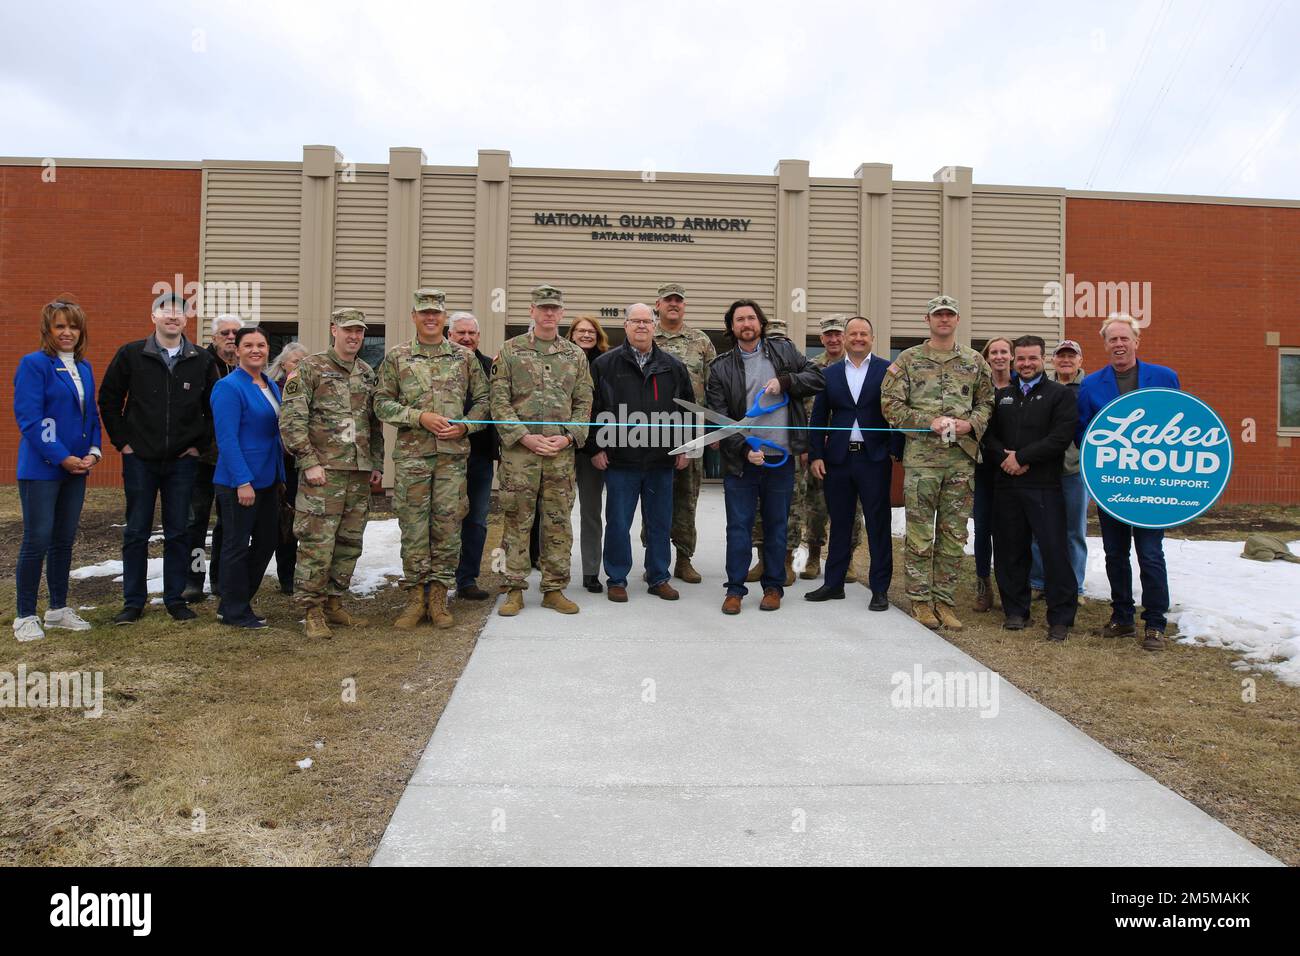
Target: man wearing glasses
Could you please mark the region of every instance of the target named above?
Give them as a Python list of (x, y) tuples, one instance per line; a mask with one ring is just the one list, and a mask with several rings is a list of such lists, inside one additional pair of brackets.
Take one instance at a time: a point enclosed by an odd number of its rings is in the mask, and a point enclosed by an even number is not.
[[(189, 537), (190, 561), (187, 584), (182, 596), (188, 604), (204, 601), (205, 558), (207, 562), (206, 576), (210, 581), (212, 594), (219, 594), (219, 574), (222, 539), (222, 528), (219, 511), (212, 532), (212, 548), (210, 554), (206, 551), (206, 537), (214, 499), (213, 476), (217, 460), (217, 449), (215, 441), (210, 449), (199, 456), (191, 500), (188, 533)], [(243, 327), (243, 320), (235, 315), (223, 314), (217, 316), (213, 322), (212, 341), (206, 350), (211, 356), (220, 380), (238, 365), (235, 343), (236, 332)]]

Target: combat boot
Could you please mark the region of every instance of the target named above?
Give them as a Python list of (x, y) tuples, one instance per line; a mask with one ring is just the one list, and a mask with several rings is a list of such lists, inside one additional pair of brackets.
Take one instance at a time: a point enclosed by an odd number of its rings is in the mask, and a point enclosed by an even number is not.
[(328, 639), (332, 637), (332, 632), (320, 607), (314, 606), (307, 610), (304, 625), (305, 636), (310, 639)]
[(453, 617), (448, 609), (447, 600), (447, 589), (445, 585), (434, 583), (430, 587), (427, 602), (427, 608), (428, 616), (436, 628), (445, 629), (453, 627), (455, 622)]
[(939, 620), (942, 627), (952, 631), (959, 631), (963, 629), (962, 623), (956, 616), (952, 607), (942, 602), (936, 602), (934, 606), (935, 613)]
[(977, 579), (977, 592), (974, 610), (978, 612), (986, 612), (991, 610), (993, 602), (992, 595), (992, 591), (989, 578), (985, 577), (981, 577)]
[(941, 624), (935, 613), (934, 609), (928, 602), (912, 601), (912, 614), (914, 618), (928, 628), (935, 630), (940, 628)]
[(817, 545), (810, 545), (805, 569), (799, 575), (801, 579), (808, 580), (815, 580), (820, 576), (821, 570), (820, 564), (821, 554), (821, 547)]
[(544, 593), (542, 605), (564, 614), (579, 614), (579, 606), (570, 600), (559, 590), (555, 590)]
[(679, 552), (677, 556), (674, 572), (674, 576), (687, 583), (697, 584), (702, 582), (702, 576), (693, 566), (689, 556), (683, 555)]
[(764, 566), (761, 552), (754, 565), (749, 570), (745, 579), (746, 583), (752, 583), (759, 582), (763, 575)]
[(785, 561), (785, 577), (784, 586), (789, 587), (793, 586), (796, 576), (793, 566), (793, 550), (787, 550)]
[(403, 630), (413, 630), (426, 618), (426, 602), (425, 593), (422, 586), (418, 585), (410, 589), (407, 605), (394, 623), (395, 628)]
[(323, 611), (324, 617), (328, 623), (346, 627), (365, 627), (368, 622), (362, 618), (354, 618), (343, 608), (341, 598), (332, 594), (326, 598)]
[(514, 616), (520, 613), (524, 605), (523, 593), (522, 589), (515, 589), (508, 592), (505, 600), (498, 610), (498, 616)]

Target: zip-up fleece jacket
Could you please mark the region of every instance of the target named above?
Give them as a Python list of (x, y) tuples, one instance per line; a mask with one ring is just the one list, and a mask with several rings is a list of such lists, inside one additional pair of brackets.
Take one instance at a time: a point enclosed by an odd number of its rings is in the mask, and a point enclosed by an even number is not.
[(215, 443), (209, 394), (220, 377), (213, 356), (184, 338), (173, 370), (168, 369), (165, 355), (152, 335), (146, 339), (121, 346), (106, 370), (99, 392), (100, 417), (112, 443), (119, 451), (128, 444), (141, 460), (161, 461), (177, 458), (189, 447), (195, 447), (202, 456)]
[[(593, 388), (593, 421), (602, 421), (597, 416), (604, 412), (612, 414), (619, 423), (625, 414), (642, 413), (650, 423), (656, 413), (672, 413), (672, 420), (687, 420), (690, 413), (676, 404), (675, 398), (696, 401), (689, 373), (680, 360), (653, 344), (651, 354), (643, 368), (638, 366), (632, 346), (626, 342), (600, 355), (591, 365)], [(668, 453), (678, 442), (694, 437), (694, 433), (672, 428), (625, 428), (612, 425), (590, 428), (584, 451), (605, 451), (611, 468), (644, 469), (670, 467), (676, 462)]]

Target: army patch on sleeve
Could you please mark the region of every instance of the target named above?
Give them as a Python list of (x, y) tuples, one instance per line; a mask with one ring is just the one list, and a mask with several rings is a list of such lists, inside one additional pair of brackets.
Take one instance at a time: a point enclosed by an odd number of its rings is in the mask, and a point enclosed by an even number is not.
[(901, 370), (896, 363), (891, 363), (888, 369), (886, 374), (899, 374)]
[(300, 382), (298, 378), (294, 376), (286, 385), (283, 391), (284, 396), (289, 396), (298, 394), (301, 390), (300, 386)]
[(498, 362), (494, 361), (491, 368), (491, 374), (496, 377), (498, 370)]

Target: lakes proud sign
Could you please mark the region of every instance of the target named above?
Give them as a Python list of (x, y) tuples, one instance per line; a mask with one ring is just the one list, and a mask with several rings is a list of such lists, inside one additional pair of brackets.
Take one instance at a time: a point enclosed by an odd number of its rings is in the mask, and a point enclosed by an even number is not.
[(1212, 408), (1194, 396), (1175, 389), (1151, 388), (1135, 390), (1115, 399), (1097, 413), (1085, 433), (1081, 450), (1081, 469), (1087, 489), (1103, 510), (1120, 521), (1141, 528), (1162, 529), (1184, 524), (1206, 511), (1225, 489), (1232, 466), (1232, 445), (1226, 426)]
[(753, 219), (734, 217), (705, 216), (648, 215), (623, 213), (617, 216), (603, 213), (534, 212), (533, 225), (545, 227), (577, 227), (591, 230), (590, 239), (596, 241), (694, 243), (696, 233), (746, 233)]

